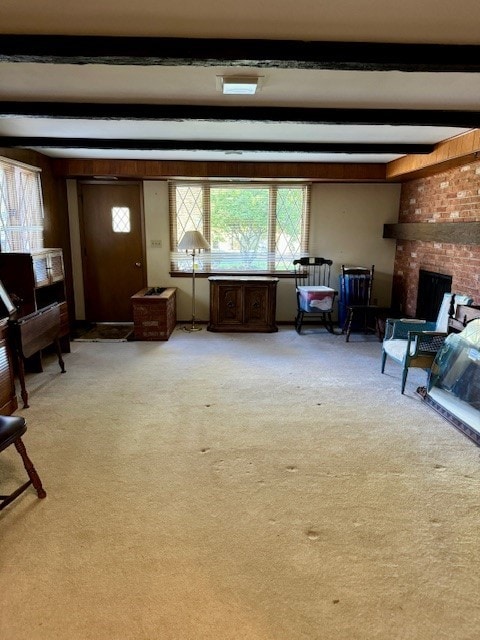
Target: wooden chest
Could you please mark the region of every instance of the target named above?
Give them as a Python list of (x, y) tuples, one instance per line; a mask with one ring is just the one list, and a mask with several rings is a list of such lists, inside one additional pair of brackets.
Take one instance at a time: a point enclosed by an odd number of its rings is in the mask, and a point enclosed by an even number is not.
[(157, 288), (156, 287), (143, 289), (131, 297), (133, 309), (134, 329), (134, 336), (136, 340), (168, 340), (176, 324), (176, 288)]

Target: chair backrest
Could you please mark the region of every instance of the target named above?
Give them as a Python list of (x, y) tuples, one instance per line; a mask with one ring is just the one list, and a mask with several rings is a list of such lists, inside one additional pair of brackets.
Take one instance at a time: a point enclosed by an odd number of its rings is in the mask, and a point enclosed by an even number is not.
[(293, 261), (295, 273), (295, 286), (330, 286), (330, 272), (333, 261), (329, 259), (325, 259), (321, 257), (302, 257)]
[(370, 305), (371, 300), (374, 272), (374, 264), (371, 268), (363, 267), (347, 267), (342, 264), (341, 291), (341, 301), (347, 305)]
[[(457, 305), (464, 305), (469, 306), (473, 304), (473, 299), (468, 296), (460, 294), (445, 293), (437, 316), (435, 330), (441, 332), (448, 333), (448, 325), (449, 317), (454, 317)], [(453, 306), (452, 303), (452, 297), (453, 299)]]

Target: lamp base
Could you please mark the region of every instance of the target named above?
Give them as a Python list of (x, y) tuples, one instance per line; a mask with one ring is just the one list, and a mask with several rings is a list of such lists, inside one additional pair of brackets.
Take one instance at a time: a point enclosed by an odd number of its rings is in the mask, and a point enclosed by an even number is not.
[(189, 326), (184, 326), (182, 327), (184, 331), (189, 332), (197, 332), (202, 330), (202, 327), (194, 326), (196, 325), (193, 325)]

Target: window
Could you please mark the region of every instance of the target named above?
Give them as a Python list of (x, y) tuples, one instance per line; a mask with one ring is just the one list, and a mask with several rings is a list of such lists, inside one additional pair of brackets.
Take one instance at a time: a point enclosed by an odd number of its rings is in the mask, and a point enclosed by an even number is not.
[(28, 252), (43, 248), (43, 207), (39, 169), (11, 161), (0, 157), (0, 247), (2, 252), (21, 251)]
[(112, 221), (112, 230), (116, 233), (128, 233), (131, 231), (131, 227), (130, 208), (126, 207), (112, 207), (111, 211)]
[(170, 182), (169, 193), (171, 244), (171, 271), (191, 271), (191, 258), (176, 249), (186, 230), (200, 230), (211, 246), (210, 251), (199, 253), (195, 268), (199, 272), (272, 273), (291, 272), (293, 259), (307, 252), (310, 208), (310, 186), (306, 184), (212, 183)]

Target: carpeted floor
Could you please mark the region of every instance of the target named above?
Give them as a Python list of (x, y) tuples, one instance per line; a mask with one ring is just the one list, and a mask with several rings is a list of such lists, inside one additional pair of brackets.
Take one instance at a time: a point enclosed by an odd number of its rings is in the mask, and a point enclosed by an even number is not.
[[(0, 514), (0, 639), (13, 640), (477, 640), (479, 631), (480, 560), (477, 552), (480, 528), (480, 490), (479, 449), (420, 401), (414, 390), (427, 379), (424, 371), (411, 371), (404, 397), (400, 393), (400, 367), (388, 362), (385, 376), (380, 374), (380, 345), (373, 337), (353, 336), (350, 343), (324, 332), (298, 336), (292, 328), (283, 328), (276, 334), (221, 334), (175, 330), (168, 342), (72, 343), (72, 352), (65, 355), (67, 373), (62, 375), (54, 358), (46, 363), (44, 373), (27, 376), (31, 407), (18, 412), (29, 419), (25, 442), (49, 496), (40, 502), (30, 490)], [(13, 446), (1, 454), (0, 481), (23, 478)]]

